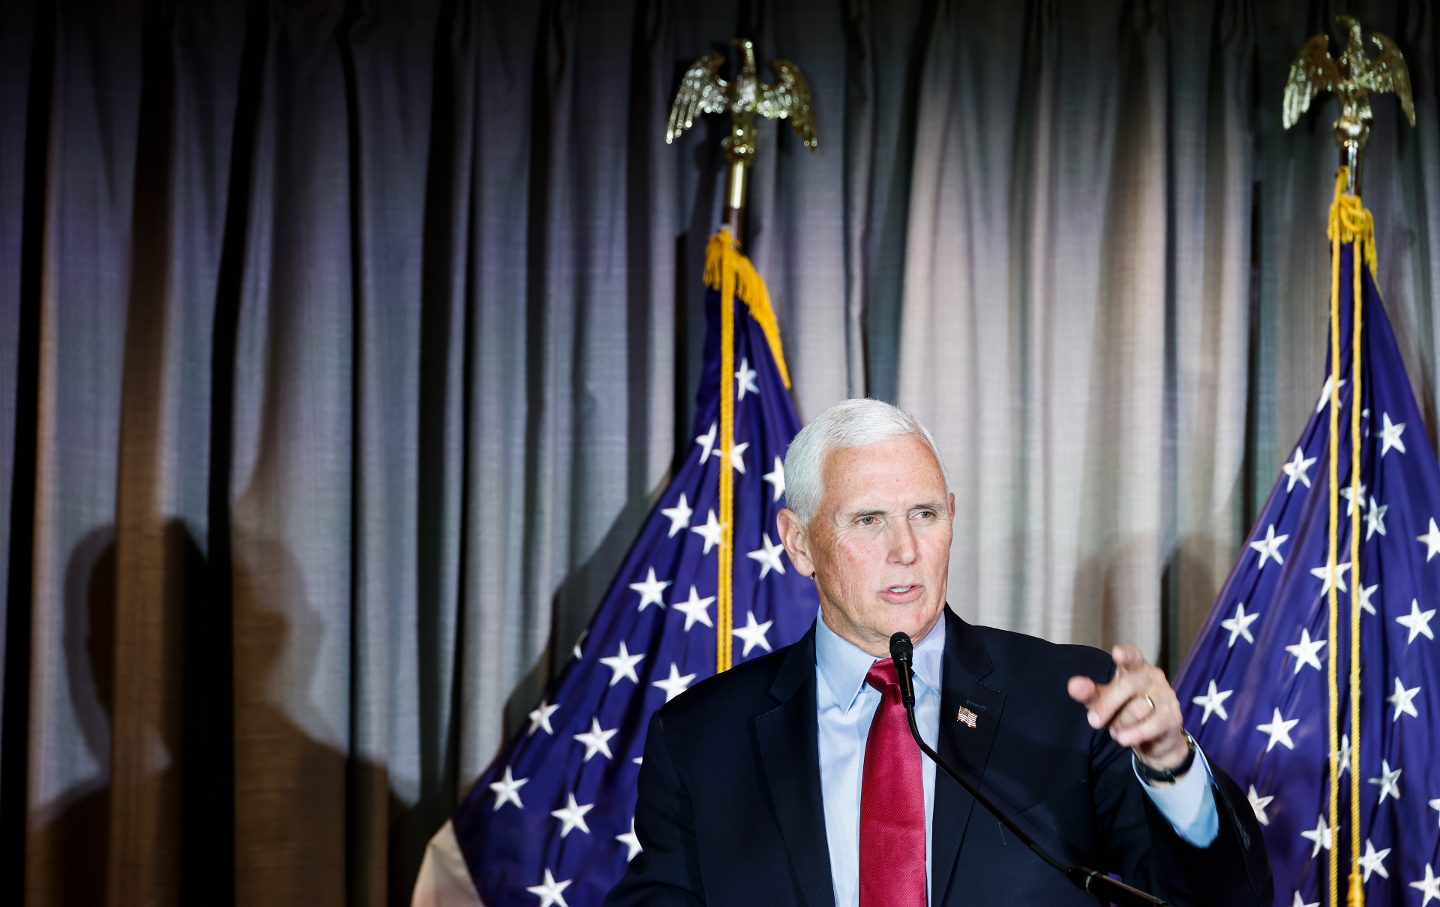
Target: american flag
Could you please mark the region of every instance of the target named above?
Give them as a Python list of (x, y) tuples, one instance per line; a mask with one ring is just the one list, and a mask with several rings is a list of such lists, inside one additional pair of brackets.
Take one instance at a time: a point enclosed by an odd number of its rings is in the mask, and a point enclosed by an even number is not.
[(775, 528), (775, 516), (784, 503), (783, 456), (800, 423), (778, 361), (778, 334), (761, 281), (723, 233), (711, 240), (711, 275), (731, 266), (742, 272), (735, 300), (734, 371), (728, 378), (734, 402), (734, 445), (726, 463), (720, 441), (721, 293), (713, 287), (707, 296), (708, 331), (692, 442), (681, 451), (677, 472), (658, 500), (573, 653), (517, 734), (475, 785), (451, 820), (479, 899), (490, 907), (585, 907), (599, 904), (640, 848), (633, 827), (637, 779), (648, 721), (656, 708), (717, 670), (718, 555), (722, 540), (718, 495), (721, 468), (733, 470), (733, 662), (759, 657), (802, 636), (819, 608), (814, 586), (789, 566)]
[[(1285, 465), (1177, 683), (1188, 726), (1209, 757), (1241, 783), (1263, 828), (1274, 874), (1277, 907), (1312, 907), (1329, 902), (1328, 851), (1337, 849), (1342, 903), (1352, 854), (1358, 859), (1367, 904), (1426, 905), (1440, 901), (1440, 796), (1440, 648), (1432, 624), (1440, 597), (1440, 471), (1369, 265), (1362, 268), (1360, 487), (1351, 487), (1350, 424), (1355, 399), (1351, 377), (1353, 244), (1340, 250), (1340, 364), (1339, 536), (1334, 576), (1328, 568), (1330, 370), (1304, 432)], [(1329, 804), (1328, 660), (1335, 659), (1339, 688), (1339, 821), (1332, 829)], [(1358, 742), (1350, 736), (1351, 590), (1357, 591), (1360, 605), (1360, 732)], [(1328, 586), (1338, 590), (1339, 645), (1328, 644)], [(1352, 850), (1351, 790), (1361, 791), (1359, 850)], [(1351, 564), (1351, 507), (1360, 509), (1359, 568)], [(1359, 743), (1359, 776), (1350, 770), (1351, 749)]]

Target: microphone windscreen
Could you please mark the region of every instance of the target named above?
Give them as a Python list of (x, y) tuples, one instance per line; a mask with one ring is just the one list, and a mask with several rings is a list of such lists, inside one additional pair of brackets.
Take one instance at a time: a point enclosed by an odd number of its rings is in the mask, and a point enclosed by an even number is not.
[(892, 659), (897, 662), (908, 662), (912, 660), (913, 652), (913, 645), (909, 635), (900, 630), (891, 636), (890, 643), (890, 651)]

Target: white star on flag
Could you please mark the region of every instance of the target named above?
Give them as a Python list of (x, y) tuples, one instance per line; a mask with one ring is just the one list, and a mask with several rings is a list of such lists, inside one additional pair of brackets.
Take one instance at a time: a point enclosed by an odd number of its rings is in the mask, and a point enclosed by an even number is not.
[(689, 530), (703, 537), (705, 543), (702, 554), (708, 555), (714, 547), (722, 543), (723, 526), (718, 520), (715, 512), (712, 508), (708, 514), (707, 521), (703, 526), (693, 527)]
[(730, 460), (732, 468), (739, 473), (744, 474), (746, 470), (743, 458), (744, 453), (750, 445), (749, 442), (743, 442), (734, 446), (730, 452)]
[(1218, 714), (1221, 720), (1228, 720), (1228, 714), (1223, 703), (1233, 694), (1234, 690), (1219, 691), (1215, 682), (1212, 678), (1209, 682), (1207, 693), (1201, 696), (1194, 697), (1192, 701), (1196, 704), (1202, 706), (1204, 710), (1201, 720), (1202, 725), (1206, 723), (1212, 714)]
[[(1347, 517), (1351, 516), (1356, 505), (1357, 498), (1352, 487), (1346, 486), (1340, 490), (1339, 495), (1347, 501), (1346, 514)], [(1365, 512), (1365, 508), (1367, 492), (1367, 486), (1361, 482), (1358, 501), (1363, 516)]]
[(1408, 884), (1409, 886), (1422, 892), (1424, 898), (1420, 907), (1426, 907), (1432, 899), (1440, 899), (1440, 877), (1436, 877), (1433, 873), (1432, 864), (1428, 863), (1425, 866), (1425, 878)]
[(733, 629), (731, 634), (745, 642), (741, 657), (748, 657), (752, 649), (758, 646), (769, 652), (771, 648), (766, 635), (774, 621), (768, 620), (762, 623), (756, 623), (754, 612), (750, 612), (747, 616), (747, 626)]
[(773, 570), (781, 574), (786, 572), (780, 556), (784, 549), (782, 544), (771, 542), (767, 532), (762, 535), (763, 540), (761, 548), (747, 553), (747, 557), (757, 561), (761, 566), (760, 580), (764, 580), (767, 575)]
[(1318, 655), (1320, 649), (1327, 644), (1325, 639), (1317, 639), (1312, 641), (1306, 628), (1302, 628), (1301, 642), (1285, 647), (1285, 651), (1295, 656), (1296, 662), (1293, 673), (1298, 674), (1303, 666), (1310, 665), (1318, 671), (1322, 668)]
[(560, 834), (562, 838), (568, 836), (569, 832), (577, 828), (586, 834), (591, 834), (584, 817), (587, 813), (594, 808), (594, 804), (578, 804), (573, 793), (568, 793), (568, 806), (551, 812), (552, 816), (562, 821), (563, 827)]
[(1393, 423), (1388, 412), (1382, 414), (1383, 424), (1381, 431), (1382, 448), (1381, 453), (1382, 458), (1390, 449), (1396, 449), (1402, 454), (1406, 453), (1406, 449), (1401, 439), (1401, 435), (1405, 428), (1405, 423)]
[(1337, 772), (1338, 775), (1343, 775), (1350, 769), (1351, 755), (1351, 748), (1348, 733), (1342, 734), (1340, 748), (1335, 754), (1338, 767)]
[(1345, 579), (1345, 574), (1351, 567), (1350, 563), (1337, 564), (1333, 577), (1328, 568), (1328, 564), (1310, 570), (1311, 574), (1322, 581), (1321, 596), (1329, 592), (1333, 579), (1334, 584), (1340, 592), (1348, 591)]
[(696, 442), (702, 446), (702, 451), (699, 459), (702, 464), (706, 462), (713, 454), (718, 430), (718, 422), (712, 422), (710, 429), (706, 434), (696, 437)]
[(627, 856), (627, 861), (634, 859), (642, 850), (635, 832), (634, 820), (632, 816), (629, 832), (616, 836), (615, 840), (627, 846), (628, 853)]
[(660, 594), (673, 582), (668, 580), (662, 581), (657, 579), (654, 567), (649, 567), (647, 577), (644, 581), (629, 584), (630, 589), (640, 593), (641, 597), (638, 610), (642, 612), (651, 604), (657, 605), (664, 609), (664, 604)]
[(1268, 560), (1272, 559), (1278, 564), (1283, 565), (1284, 561), (1279, 551), (1279, 547), (1289, 538), (1289, 534), (1276, 535), (1273, 522), (1267, 528), (1265, 538), (1248, 543), (1250, 547), (1260, 554), (1256, 569), (1263, 569)]
[(557, 882), (547, 867), (544, 871), (544, 880), (540, 885), (528, 887), (526, 891), (537, 896), (541, 899), (539, 907), (569, 907), (561, 892), (571, 884), (571, 880)]
[(1429, 520), (1427, 533), (1417, 537), (1417, 541), (1424, 543), (1427, 547), (1426, 561), (1427, 563), (1438, 553), (1440, 553), (1440, 527), (1437, 527), (1435, 519), (1432, 516)]
[(1378, 872), (1381, 877), (1388, 879), (1388, 872), (1385, 868), (1383, 861), (1391, 852), (1390, 847), (1376, 852), (1371, 840), (1367, 838), (1365, 845), (1365, 853), (1358, 862), (1364, 871), (1363, 881), (1368, 882), (1372, 872)]
[(737, 387), (736, 393), (738, 401), (743, 401), (747, 393), (758, 394), (758, 387), (756, 383), (757, 371), (749, 368), (748, 358), (742, 357), (739, 369), (734, 374)]
[(1331, 849), (1333, 836), (1324, 816), (1320, 815), (1317, 821), (1317, 826), (1313, 829), (1301, 832), (1301, 837), (1313, 842), (1312, 859), (1317, 856), (1322, 848), (1327, 850)]
[(1311, 488), (1311, 482), (1307, 470), (1316, 462), (1317, 458), (1304, 458), (1302, 447), (1297, 447), (1292, 460), (1282, 466), (1282, 472), (1288, 477), (1287, 486), (1287, 493), (1292, 490), (1297, 481), (1301, 483), (1307, 488)]
[(628, 651), (625, 641), (621, 640), (617, 655), (599, 658), (599, 661), (611, 669), (612, 676), (608, 685), (613, 687), (623, 678), (638, 684), (639, 680), (634, 668), (644, 657), (643, 653), (633, 655)]
[[(1317, 413), (1321, 412), (1330, 401), (1333, 381), (1333, 377), (1327, 377), (1320, 394), (1315, 411)], [(1342, 393), (1347, 381), (1347, 379), (1341, 379), (1337, 390)]]
[(1428, 801), (1429, 807), (1437, 811), (1437, 827), (1440, 827), (1440, 798), (1436, 798)]
[(1260, 613), (1256, 612), (1246, 615), (1244, 602), (1237, 603), (1234, 616), (1221, 621), (1222, 628), (1230, 632), (1228, 647), (1233, 647), (1237, 637), (1242, 637), (1252, 645), (1255, 641), (1249, 630), (1250, 625), (1259, 618)]
[(1312, 902), (1308, 903), (1304, 902), (1299, 891), (1295, 891), (1291, 907), (1320, 907), (1319, 902)]
[(688, 600), (681, 602), (672, 602), (672, 608), (686, 616), (684, 628), (687, 633), (697, 621), (713, 628), (713, 624), (708, 614), (708, 606), (715, 601), (715, 596), (699, 597), (696, 587), (692, 585), (690, 589), (690, 596)]
[(1362, 585), (1359, 589), (1359, 605), (1362, 610), (1374, 615), (1377, 613), (1375, 607), (1372, 602), (1372, 597), (1379, 587), (1378, 583), (1367, 587)]
[(1372, 495), (1369, 506), (1365, 516), (1366, 524), (1366, 534), (1364, 538), (1368, 541), (1374, 534), (1387, 535), (1384, 523), (1384, 517), (1390, 506), (1380, 504)]
[(1430, 609), (1422, 612), (1418, 606), (1418, 600), (1412, 598), (1412, 609), (1409, 615), (1397, 617), (1395, 621), (1408, 630), (1407, 646), (1415, 640), (1418, 636), (1423, 635), (1428, 639), (1434, 640), (1434, 636), (1429, 623), (1436, 613), (1436, 609)]
[(592, 718), (591, 730), (574, 735), (574, 739), (585, 746), (586, 752), (583, 761), (588, 762), (597, 753), (603, 753), (607, 760), (612, 759), (613, 755), (608, 745), (608, 741), (617, 734), (618, 729), (605, 730), (600, 725), (598, 718)]
[(1263, 825), (1269, 825), (1266, 809), (1270, 803), (1274, 800), (1274, 796), (1259, 796), (1253, 784), (1250, 784), (1247, 796), (1258, 821)]
[(498, 811), (505, 803), (511, 802), (518, 808), (524, 808), (518, 793), (519, 789), (528, 782), (528, 778), (514, 779), (511, 767), (506, 766), (502, 779), (489, 785), (489, 787), (496, 795), (494, 810)]
[(676, 505), (670, 508), (662, 508), (661, 513), (671, 521), (667, 537), (673, 537), (682, 530), (689, 528), (690, 518), (694, 511), (688, 504), (686, 495), (682, 492)]
[(544, 729), (547, 734), (553, 735), (554, 731), (549, 719), (560, 706), (556, 704), (547, 704), (543, 699), (538, 707), (529, 713), (531, 723), (526, 736), (533, 735), (537, 729)]
[(785, 482), (783, 461), (778, 456), (774, 458), (774, 467), (771, 472), (764, 474), (763, 480), (771, 485), (773, 489), (773, 501), (778, 503), (785, 490)]
[(1278, 743), (1283, 744), (1286, 748), (1294, 750), (1294, 743), (1290, 736), (1290, 730), (1298, 723), (1299, 719), (1284, 719), (1279, 709), (1274, 707), (1272, 722), (1256, 726), (1258, 730), (1269, 735), (1269, 740), (1266, 747), (1267, 754)]
[(1378, 803), (1383, 803), (1388, 796), (1392, 796), (1398, 800), (1402, 797), (1398, 785), (1398, 780), (1403, 770), (1399, 768), (1392, 771), (1389, 766), (1388, 760), (1382, 760), (1382, 773), (1379, 777), (1368, 779), (1368, 783), (1376, 785), (1380, 787)]
[(669, 677), (663, 680), (653, 682), (652, 685), (661, 689), (666, 692), (666, 703), (671, 700), (680, 693), (685, 691), (697, 675), (696, 674), (680, 675), (678, 665), (672, 662)]
[(1407, 690), (1397, 675), (1394, 679), (1394, 692), (1386, 699), (1387, 703), (1393, 705), (1395, 709), (1392, 719), (1392, 723), (1398, 720), (1401, 714), (1407, 714), (1413, 717), (1418, 717), (1418, 712), (1415, 707), (1413, 701), (1415, 697), (1421, 690), (1419, 686)]

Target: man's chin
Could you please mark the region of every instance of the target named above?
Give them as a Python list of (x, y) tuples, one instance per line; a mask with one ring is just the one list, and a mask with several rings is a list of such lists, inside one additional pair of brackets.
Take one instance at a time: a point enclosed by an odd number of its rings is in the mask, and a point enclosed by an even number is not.
[(904, 632), (911, 640), (912, 644), (917, 645), (935, 631), (940, 624), (940, 617), (938, 614), (928, 619), (904, 622), (898, 622), (889, 629), (889, 633), (882, 642), (888, 656), (889, 641), (896, 632)]
[(941, 624), (941, 613), (937, 612), (926, 620), (913, 623), (907, 628), (896, 628), (903, 629), (909, 636), (913, 644), (918, 644), (936, 630)]

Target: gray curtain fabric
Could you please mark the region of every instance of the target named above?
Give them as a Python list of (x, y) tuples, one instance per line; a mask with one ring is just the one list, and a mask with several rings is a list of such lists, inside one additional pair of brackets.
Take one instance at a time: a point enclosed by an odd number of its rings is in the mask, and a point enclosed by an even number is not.
[[(804, 68), (815, 94), (821, 149), (810, 155), (787, 128), (766, 125), (752, 188), (749, 251), (772, 289), (802, 416), (850, 394), (888, 397), (922, 416), (946, 451), (959, 505), (950, 602), (965, 617), (1065, 640), (1105, 644), (1125, 639), (1178, 666), (1321, 386), (1328, 299), (1326, 212), (1333, 180), (1332, 101), (1285, 133), (1278, 108), (1290, 58), (1342, 8), (1328, 2), (952, 1), (354, 3), (8, 3), (0, 13), (0, 601), (4, 629), (0, 820), (5, 836), (0, 901), (31, 904), (377, 904), (405, 900), (425, 842), (567, 656), (688, 433), (703, 330), (700, 266), (719, 205), (722, 122), (709, 118), (671, 148), (661, 134), (677, 79), (691, 61), (740, 33)], [(1419, 125), (1401, 125), (1394, 98), (1378, 95), (1363, 194), (1377, 220), (1381, 284), (1426, 415), (1434, 425), (1440, 329), (1433, 306), (1440, 255), (1440, 24), (1429, 2), (1394, 0), (1347, 7), (1407, 53)]]

